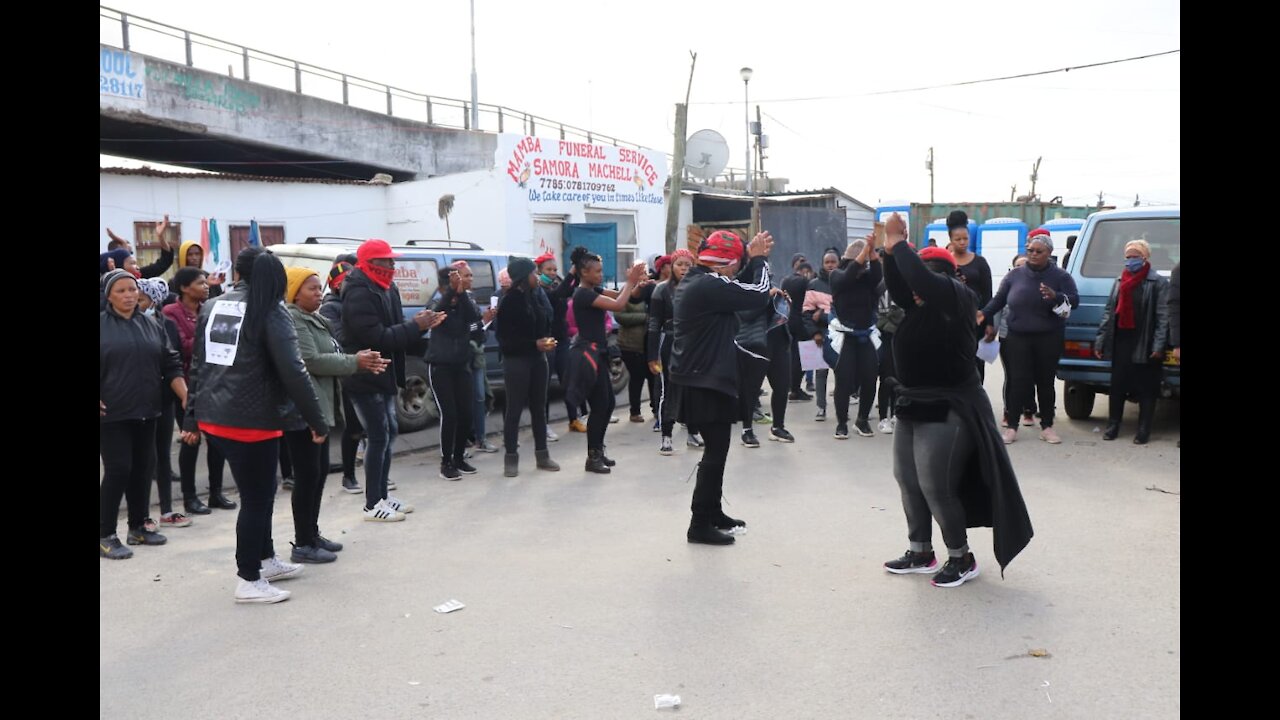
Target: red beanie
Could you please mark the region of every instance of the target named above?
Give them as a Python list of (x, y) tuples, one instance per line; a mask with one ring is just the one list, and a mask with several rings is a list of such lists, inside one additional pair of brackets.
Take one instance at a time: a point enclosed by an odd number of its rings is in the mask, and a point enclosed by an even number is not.
[(706, 264), (725, 265), (740, 261), (744, 253), (745, 246), (737, 235), (729, 231), (722, 230), (713, 233), (700, 243), (697, 260)]
[(941, 247), (931, 246), (923, 249), (919, 252), (919, 256), (922, 261), (937, 260), (941, 260), (945, 261), (951, 265), (954, 270), (957, 266), (954, 258), (951, 253)]
[(655, 259), (655, 271), (661, 272), (662, 268), (672, 262), (672, 256), (668, 255), (661, 255)]

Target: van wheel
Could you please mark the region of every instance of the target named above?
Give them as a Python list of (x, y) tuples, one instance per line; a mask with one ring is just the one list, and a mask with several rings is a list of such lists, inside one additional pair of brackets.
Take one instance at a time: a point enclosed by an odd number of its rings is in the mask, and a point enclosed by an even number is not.
[(408, 358), (406, 365), (406, 391), (397, 394), (396, 411), (400, 433), (415, 432), (426, 428), (430, 422), (438, 419), (438, 409), (431, 391), (427, 373), (427, 364), (422, 358)]
[(1065, 388), (1064, 409), (1069, 419), (1078, 420), (1088, 419), (1092, 413), (1097, 393), (1092, 389), (1078, 382), (1067, 382)]

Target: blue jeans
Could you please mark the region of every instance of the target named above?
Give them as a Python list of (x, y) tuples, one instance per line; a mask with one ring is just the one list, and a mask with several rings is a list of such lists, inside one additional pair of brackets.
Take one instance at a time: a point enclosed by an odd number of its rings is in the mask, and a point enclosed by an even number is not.
[(486, 437), (486, 415), (487, 411), (486, 396), (486, 375), (484, 367), (473, 370), (473, 390), (475, 399), (473, 413), (473, 431), (477, 446), (482, 445)]
[(366, 509), (370, 509), (387, 496), (387, 487), (392, 454), (392, 446), (398, 430), (394, 395), (377, 393), (365, 394), (349, 393), (349, 397), (358, 417), (366, 432), (367, 442), (364, 464), (365, 476)]

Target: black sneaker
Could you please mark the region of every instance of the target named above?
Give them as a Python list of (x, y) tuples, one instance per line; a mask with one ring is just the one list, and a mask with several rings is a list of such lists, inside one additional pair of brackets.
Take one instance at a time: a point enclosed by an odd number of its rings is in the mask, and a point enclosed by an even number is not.
[(820, 422), (824, 422), (827, 417), (827, 412), (826, 408), (818, 408), (815, 414), (815, 421)]
[(342, 544), (328, 539), (322, 536), (317, 536), (315, 543), (317, 546), (327, 551), (336, 553), (342, 550), (343, 546)]
[(931, 573), (937, 572), (939, 567), (934, 551), (918, 552), (908, 550), (902, 557), (884, 563), (884, 567), (888, 572), (896, 574)]
[(356, 477), (344, 477), (342, 480), (342, 487), (345, 492), (352, 494), (358, 494), (362, 492), (362, 488)]
[(295, 482), (294, 478), (289, 477), (285, 477), (282, 481), (282, 487), (286, 490), (292, 491), (295, 486)]
[(687, 532), (687, 539), (688, 543), (719, 545), (726, 545), (733, 544), (735, 540), (734, 536), (726, 533), (715, 527), (710, 525), (703, 526), (690, 526)]
[(110, 559), (127, 559), (133, 557), (133, 551), (122, 545), (117, 536), (113, 535), (104, 538), (100, 538), (100, 555), (105, 558)]
[(837, 439), (841, 440), (848, 439), (849, 435), (847, 424), (842, 422), (837, 424), (837, 427), (833, 436)]
[(872, 430), (868, 419), (862, 418), (857, 418), (854, 423), (854, 426), (860, 436), (865, 437), (870, 437), (874, 436), (874, 432)]
[(814, 382), (807, 382), (805, 386), (805, 390), (809, 393), (816, 393), (816, 388)]
[(290, 558), (292, 563), (303, 563), (316, 564), (329, 563), (334, 561), (338, 558), (335, 553), (314, 545), (293, 545)]
[(477, 469), (471, 465), (464, 459), (459, 461), (455, 461), (454, 466), (460, 473), (468, 475), (475, 474), (477, 473)]
[(160, 534), (141, 527), (132, 528), (128, 531), (126, 540), (129, 545), (162, 545), (167, 542), (167, 538)]
[(814, 398), (812, 396), (803, 391), (794, 391), (789, 394), (788, 399), (789, 402), (805, 402), (810, 401)]
[(941, 570), (934, 577), (930, 583), (936, 587), (957, 587), (979, 575), (976, 559), (972, 553), (968, 553), (962, 558), (949, 558)]
[(716, 528), (722, 531), (729, 532), (737, 528), (745, 532), (746, 525), (745, 521), (734, 519), (721, 511), (717, 519), (712, 523)]
[(755, 435), (753, 429), (748, 429), (743, 431), (741, 438), (741, 443), (748, 448), (759, 448), (760, 444)]
[(769, 439), (772, 441), (776, 441), (786, 443), (794, 443), (795, 437), (784, 428), (779, 428), (775, 427), (770, 429)]
[(455, 481), (461, 480), (462, 475), (454, 465), (453, 463), (446, 461), (441, 464), (439, 475), (439, 477), (446, 480)]

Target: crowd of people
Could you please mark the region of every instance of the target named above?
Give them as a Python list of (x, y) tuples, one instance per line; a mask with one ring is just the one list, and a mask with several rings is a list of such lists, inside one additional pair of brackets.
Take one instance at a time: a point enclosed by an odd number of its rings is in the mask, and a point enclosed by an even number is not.
[[(363, 518), (371, 522), (403, 522), (414, 507), (391, 493), (392, 446), (397, 434), (396, 398), (405, 389), (407, 357), (424, 357), (440, 417), (440, 478), (455, 481), (477, 473), (471, 451), (499, 451), (486, 438), (483, 350), (487, 330), (497, 335), (505, 387), (502, 443), (504, 476), (520, 475), (519, 423), (529, 411), (537, 471), (559, 472), (548, 445), (559, 438), (549, 425), (551, 375), (559, 378), (571, 430), (587, 433), (585, 472), (609, 475), (617, 465), (605, 445), (616, 402), (609, 369), (616, 354), (631, 372), (627, 397), (630, 422), (645, 423), (642, 402), (646, 388), (660, 455), (673, 456), (675, 426), (684, 427), (687, 449), (700, 451), (687, 541), (728, 546), (747, 524), (724, 513), (721, 500), (733, 428), (741, 423), (741, 445), (758, 448), (754, 424), (768, 425), (770, 441), (796, 442), (786, 425), (788, 404), (816, 401), (815, 421), (825, 421), (830, 377), (834, 373), (835, 439), (873, 436), (870, 413), (878, 409), (879, 433), (894, 434), (893, 461), (908, 527), (907, 553), (884, 564), (891, 573), (930, 573), (941, 588), (959, 586), (979, 573), (965, 533), (970, 526), (995, 527), (995, 556), (1002, 569), (1027, 544), (1033, 532), (1005, 446), (1038, 415), (1041, 440), (1056, 445), (1054, 371), (1062, 347), (1065, 318), (1080, 301), (1071, 276), (1051, 263), (1052, 238), (1037, 230), (996, 291), (987, 261), (968, 250), (968, 218), (960, 211), (948, 217), (949, 245), (914, 249), (901, 217), (891, 216), (883, 233), (824, 251), (818, 271), (800, 254), (779, 282), (770, 263), (774, 238), (766, 231), (748, 241), (729, 231), (714, 231), (698, 245), (627, 268), (620, 288), (607, 289), (602, 258), (581, 247), (571, 251), (563, 277), (554, 255), (508, 258), (497, 303), (482, 312), (471, 292), (474, 273), (464, 260), (441, 268), (435, 298), (406, 321), (394, 279), (397, 254), (385, 240), (367, 240), (324, 274), (283, 264), (256, 245), (238, 253), (230, 282), (207, 273), (200, 244), (166, 242), (160, 263), (140, 268), (127, 241), (115, 237), (100, 262), (101, 555), (115, 560), (132, 557), (131, 545), (163, 545), (162, 529), (190, 526), (191, 516), (236, 509), (236, 602), (280, 602), (290, 595), (271, 583), (298, 575), (306, 563), (334, 563), (343, 546), (325, 537), (318, 526), (332, 439), (341, 444), (343, 491), (364, 495)], [(1139, 400), (1137, 443), (1147, 443), (1166, 345), (1180, 355), (1178, 268), (1170, 282), (1150, 269), (1150, 248), (1141, 240), (1125, 245), (1125, 269), (1112, 290), (1096, 343), (1097, 356), (1112, 361), (1114, 378), (1105, 440), (1118, 437), (1126, 396)], [(1006, 378), (999, 425), (982, 386), (984, 362), (975, 356), (979, 341), (999, 337)], [(290, 488), (294, 535), (288, 561), (277, 552), (270, 528), (279, 478)], [(173, 509), (171, 455), (175, 429), (180, 430), (179, 475), (184, 512)], [(204, 445), (210, 485), (206, 504), (197, 494), (194, 468)], [(813, 341), (826, 367), (801, 368), (799, 344)], [(948, 558), (940, 567), (930, 541), (934, 520), (941, 527)], [(222, 493), (226, 465), (239, 491), (239, 506)], [(121, 498), (128, 505), (126, 545), (116, 535)], [(159, 489), (160, 521), (149, 518), (151, 480)], [(363, 440), (363, 488), (355, 473), (357, 448)], [(176, 260), (179, 266), (169, 282), (157, 278)], [(760, 404), (768, 380), (769, 408)], [(617, 348), (608, 339), (616, 322)]]

